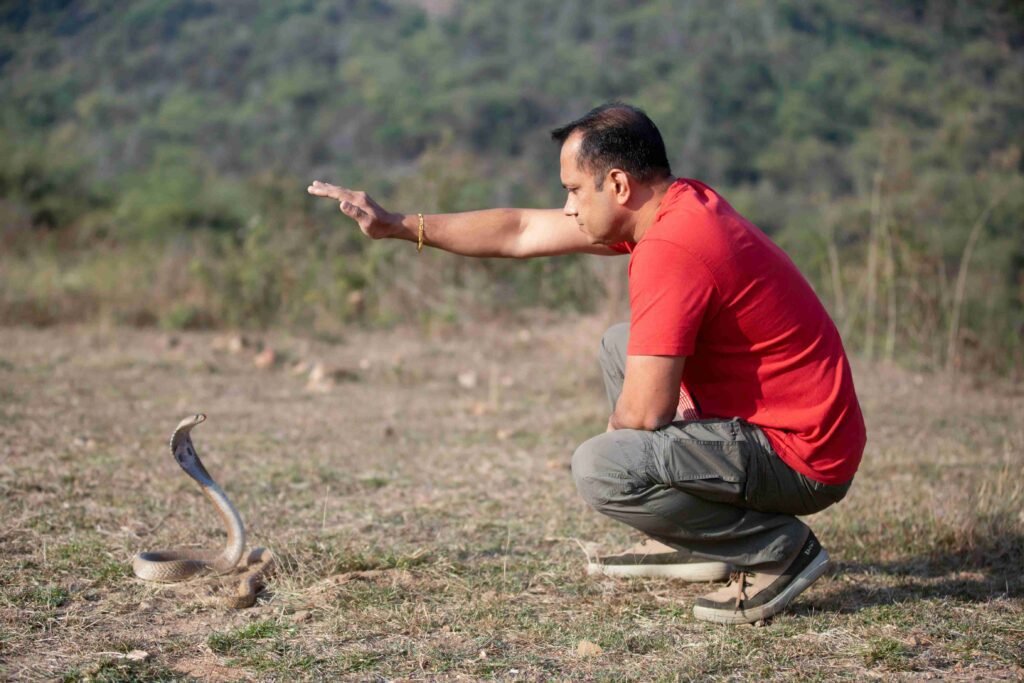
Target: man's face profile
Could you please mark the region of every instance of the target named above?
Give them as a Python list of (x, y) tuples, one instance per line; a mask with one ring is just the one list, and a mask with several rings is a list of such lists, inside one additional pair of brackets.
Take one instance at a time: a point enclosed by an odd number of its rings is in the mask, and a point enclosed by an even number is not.
[(560, 180), (568, 193), (563, 213), (575, 219), (580, 230), (595, 244), (600, 244), (612, 242), (608, 233), (611, 227), (610, 212), (611, 208), (609, 199), (606, 195), (607, 183), (602, 183), (602, 190), (597, 190), (593, 174), (579, 167), (577, 161), (582, 136), (574, 132), (563, 144), (560, 155)]

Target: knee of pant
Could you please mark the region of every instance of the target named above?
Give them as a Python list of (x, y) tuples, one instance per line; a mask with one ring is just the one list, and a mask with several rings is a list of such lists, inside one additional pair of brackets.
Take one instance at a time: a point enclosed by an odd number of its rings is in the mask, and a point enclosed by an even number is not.
[(601, 434), (590, 439), (579, 446), (573, 454), (572, 463), (572, 472), (579, 494), (592, 506), (599, 507), (608, 501), (614, 493), (611, 489), (610, 482), (621, 482), (621, 477), (613, 477), (614, 461), (607, 452), (611, 444), (608, 434)]
[(629, 322), (614, 324), (606, 330), (601, 340), (600, 357), (602, 360), (614, 358), (618, 356), (624, 356), (629, 336)]

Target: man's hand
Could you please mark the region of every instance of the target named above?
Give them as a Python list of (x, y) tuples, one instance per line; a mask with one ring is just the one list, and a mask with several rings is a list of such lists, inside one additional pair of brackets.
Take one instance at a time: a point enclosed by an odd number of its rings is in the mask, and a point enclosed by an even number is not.
[(340, 211), (357, 222), (362, 232), (373, 239), (392, 237), (402, 230), (402, 215), (389, 213), (373, 200), (364, 192), (351, 190), (315, 180), (307, 189), (308, 194), (331, 199), (338, 202)]

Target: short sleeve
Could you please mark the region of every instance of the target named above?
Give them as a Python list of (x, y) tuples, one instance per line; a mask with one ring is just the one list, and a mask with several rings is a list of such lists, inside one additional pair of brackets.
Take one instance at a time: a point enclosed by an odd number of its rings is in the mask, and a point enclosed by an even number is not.
[(629, 274), (631, 317), (630, 335), (627, 350), (627, 355), (689, 356), (694, 352), (698, 333), (705, 318), (714, 306), (716, 289), (714, 280), (706, 266), (677, 244), (660, 240), (645, 240), (640, 243), (632, 255)]
[(636, 245), (634, 242), (628, 241), (606, 245), (611, 249), (621, 254), (631, 253)]

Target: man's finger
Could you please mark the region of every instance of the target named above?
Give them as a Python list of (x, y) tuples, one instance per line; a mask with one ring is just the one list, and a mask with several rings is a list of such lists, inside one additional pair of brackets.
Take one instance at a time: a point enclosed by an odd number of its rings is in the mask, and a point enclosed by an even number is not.
[(307, 192), (316, 196), (323, 196), (335, 198), (341, 188), (336, 187), (323, 184), (314, 184), (307, 187)]
[(344, 188), (318, 181), (314, 181), (307, 189), (308, 193), (315, 196), (327, 197), (338, 200), (346, 199), (351, 200), (353, 197), (353, 192)]
[(339, 207), (342, 212), (351, 217), (357, 219), (366, 213), (366, 212), (359, 207), (346, 200), (342, 200), (339, 204)]

